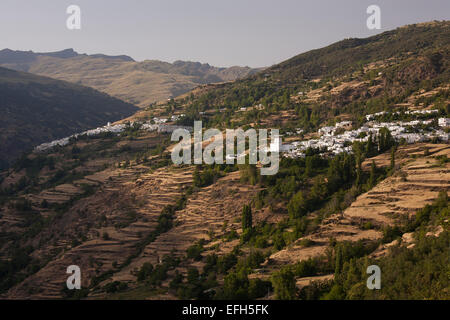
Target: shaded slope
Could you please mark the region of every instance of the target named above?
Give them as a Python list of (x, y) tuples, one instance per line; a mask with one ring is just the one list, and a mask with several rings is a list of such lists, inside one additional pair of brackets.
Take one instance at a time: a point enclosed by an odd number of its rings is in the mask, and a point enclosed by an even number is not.
[(67, 136), (76, 132), (103, 125), (110, 121), (115, 121), (132, 114), (137, 108), (132, 105), (106, 95), (93, 89), (65, 82), (21, 72), (0, 68), (0, 111), (2, 115), (0, 119), (0, 141), (1, 165), (5, 166), (25, 151), (40, 143)]

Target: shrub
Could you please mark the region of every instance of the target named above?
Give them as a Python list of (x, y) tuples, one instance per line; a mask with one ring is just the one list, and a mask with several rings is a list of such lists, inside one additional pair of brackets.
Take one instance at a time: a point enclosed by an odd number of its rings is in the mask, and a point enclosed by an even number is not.
[(276, 299), (285, 300), (291, 300), (295, 299), (296, 293), (296, 285), (294, 275), (289, 269), (283, 269), (273, 275), (271, 280), (275, 293)]
[(137, 279), (138, 281), (142, 281), (146, 279), (150, 276), (153, 271), (153, 265), (150, 263), (144, 263), (137, 275)]
[(189, 247), (186, 252), (187, 256), (188, 259), (192, 259), (196, 261), (198, 261), (202, 259), (202, 255), (201, 254), (203, 250), (203, 246), (200, 244), (196, 244)]
[(104, 286), (104, 290), (108, 293), (111, 293), (123, 291), (127, 289), (128, 287), (127, 283), (122, 282), (118, 281), (113, 281), (115, 282), (108, 283), (108, 284)]

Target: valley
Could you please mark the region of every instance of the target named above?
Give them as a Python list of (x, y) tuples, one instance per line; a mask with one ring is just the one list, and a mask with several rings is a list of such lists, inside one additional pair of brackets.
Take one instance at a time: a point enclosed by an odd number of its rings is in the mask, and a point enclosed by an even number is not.
[[(0, 173), (0, 297), (7, 299), (200, 299), (304, 299), (449, 299), (448, 258), (449, 231), (450, 147), (448, 142), (450, 115), (449, 81), (450, 77), (449, 21), (407, 26), (364, 39), (347, 39), (323, 48), (304, 53), (264, 70), (241, 70), (224, 80), (227, 70), (183, 63), (137, 62), (128, 57), (84, 56), (69, 50), (51, 55), (30, 53), (18, 61), (10, 60), (10, 67), (73, 81), (75, 70), (84, 74), (75, 80), (137, 105), (140, 109), (108, 120), (109, 124), (100, 122), (31, 143), (35, 149), (18, 158)], [(195, 120), (202, 120), (203, 129), (279, 129), (280, 166), (276, 175), (261, 175), (261, 163), (229, 164), (174, 165), (170, 158), (175, 145), (170, 136), (174, 128), (191, 128)], [(380, 265), (383, 273), (383, 290), (367, 291), (365, 269), (372, 264)], [(68, 265), (79, 265), (82, 275), (82, 290), (68, 290), (65, 285)], [(153, 79), (154, 73), (176, 74), (169, 84), (164, 77), (159, 92), (150, 90), (158, 81)], [(92, 76), (93, 70), (103, 70), (104, 80)], [(29, 74), (18, 73), (23, 78), (43, 79)], [(51, 84), (64, 85), (46, 78)], [(17, 59), (17, 53), (5, 52)]]

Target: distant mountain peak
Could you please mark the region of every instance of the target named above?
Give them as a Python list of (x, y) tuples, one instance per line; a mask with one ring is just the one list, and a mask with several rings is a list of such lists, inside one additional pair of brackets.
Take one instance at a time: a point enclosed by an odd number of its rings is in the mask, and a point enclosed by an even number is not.
[(68, 48), (63, 50), (52, 52), (34, 52), (30, 50), (28, 51), (12, 50), (8, 48), (0, 50), (0, 60), (4, 63), (18, 63), (31, 62), (37, 59), (38, 56), (45, 56), (57, 58), (66, 59), (72, 58), (80, 56), (87, 56), (95, 58), (99, 58), (119, 60), (130, 62), (134, 62), (135, 60), (127, 55), (123, 55), (111, 56), (103, 54), (94, 54), (90, 55), (86, 54), (80, 54), (72, 48)]
[(37, 55), (41, 55), (54, 57), (63, 58), (70, 58), (75, 57), (79, 55), (73, 48), (68, 48), (70, 49), (65, 49), (60, 51), (52, 52), (40, 53), (36, 53)]
[(109, 56), (110, 55), (98, 54), (91, 54), (93, 55), (88, 55), (89, 57), (98, 58), (112, 59), (117, 60), (121, 60), (127, 62), (135, 62), (135, 60), (129, 56), (125, 55)]
[[(144, 107), (156, 101), (163, 101), (169, 98), (178, 96), (187, 92), (199, 85), (236, 80), (255, 73), (260, 70), (246, 67), (234, 67), (230, 68), (214, 67), (207, 63), (179, 60), (172, 63), (156, 60), (148, 60), (137, 62), (127, 55), (110, 56), (102, 54), (81, 54), (70, 48), (59, 51), (46, 53), (36, 53), (32, 51), (15, 51), (8, 49), (0, 50), (0, 65), (7, 68), (55, 78), (88, 86), (129, 102)], [(108, 73), (108, 77), (103, 76)]]

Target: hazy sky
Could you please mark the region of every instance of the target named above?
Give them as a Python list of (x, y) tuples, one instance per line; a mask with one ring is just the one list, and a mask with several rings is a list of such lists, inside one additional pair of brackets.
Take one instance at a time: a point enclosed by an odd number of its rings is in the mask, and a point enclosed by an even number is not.
[[(450, 20), (450, 0), (310, 0), (153, 0), (0, 0), (0, 49), (6, 48), (44, 52), (72, 48), (81, 53), (127, 54), (137, 60), (156, 59), (171, 62), (178, 60), (198, 61), (217, 66), (246, 65), (253, 67), (268, 66), (282, 61), (294, 55), (350, 37), (365, 37), (406, 24), (435, 20)], [(66, 25), (66, 9), (71, 3), (81, 7), (81, 30), (67, 30)], [(366, 9), (371, 3), (381, 7), (381, 30), (369, 30), (366, 26)]]

